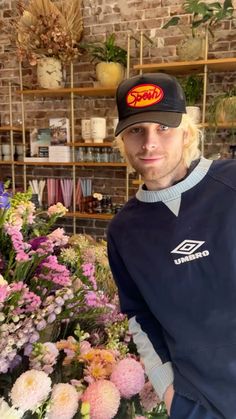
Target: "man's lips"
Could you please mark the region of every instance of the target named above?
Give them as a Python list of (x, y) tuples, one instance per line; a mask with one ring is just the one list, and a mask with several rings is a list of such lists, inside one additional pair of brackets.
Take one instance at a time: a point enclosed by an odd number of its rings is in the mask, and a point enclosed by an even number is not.
[(163, 159), (165, 157), (163, 156), (139, 156), (139, 159), (143, 162), (145, 163), (152, 162)]

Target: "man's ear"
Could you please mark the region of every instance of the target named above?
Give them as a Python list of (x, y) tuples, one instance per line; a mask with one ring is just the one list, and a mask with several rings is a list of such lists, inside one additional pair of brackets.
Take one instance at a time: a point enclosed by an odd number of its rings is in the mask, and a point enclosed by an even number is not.
[(187, 131), (184, 131), (183, 136), (184, 141), (184, 145), (187, 145), (189, 142), (189, 136)]

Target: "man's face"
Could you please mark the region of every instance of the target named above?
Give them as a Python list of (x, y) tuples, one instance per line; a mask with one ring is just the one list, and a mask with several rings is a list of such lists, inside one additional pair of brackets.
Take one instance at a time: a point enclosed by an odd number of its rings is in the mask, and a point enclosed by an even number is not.
[(148, 188), (153, 190), (157, 189), (161, 189), (169, 186), (186, 174), (187, 168), (183, 161), (183, 152), (184, 146), (187, 142), (183, 128), (171, 128), (155, 123), (140, 123), (127, 128), (122, 134), (126, 154), (129, 161), (132, 166), (142, 177)]

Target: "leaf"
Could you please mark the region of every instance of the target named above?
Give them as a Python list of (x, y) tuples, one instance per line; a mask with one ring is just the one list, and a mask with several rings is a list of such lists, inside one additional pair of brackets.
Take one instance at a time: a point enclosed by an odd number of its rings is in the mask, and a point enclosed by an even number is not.
[(167, 29), (168, 27), (177, 25), (179, 23), (180, 17), (176, 16), (174, 17), (172, 17), (163, 27), (162, 25), (162, 29)]

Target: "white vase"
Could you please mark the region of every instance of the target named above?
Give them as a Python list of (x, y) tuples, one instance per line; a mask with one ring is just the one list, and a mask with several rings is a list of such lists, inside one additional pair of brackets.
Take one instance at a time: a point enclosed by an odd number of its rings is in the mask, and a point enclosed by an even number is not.
[(106, 119), (101, 117), (93, 117), (89, 120), (91, 120), (91, 135), (93, 142), (98, 143), (103, 142), (103, 141), (106, 136)]
[(196, 124), (199, 124), (201, 121), (201, 112), (200, 107), (196, 106), (186, 106), (186, 109), (187, 113)]
[(59, 88), (64, 86), (65, 82), (65, 76), (62, 64), (60, 60), (56, 58), (50, 57), (45, 57), (40, 59), (39, 58), (37, 65), (37, 78), (39, 86), (43, 88), (54, 89)]

